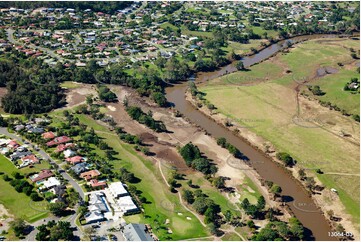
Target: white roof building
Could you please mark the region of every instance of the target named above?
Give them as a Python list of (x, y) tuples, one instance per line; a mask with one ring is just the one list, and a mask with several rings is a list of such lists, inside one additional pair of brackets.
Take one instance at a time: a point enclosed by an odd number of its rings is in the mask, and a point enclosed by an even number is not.
[(43, 182), (43, 186), (40, 188), (46, 189), (50, 189), (56, 186), (61, 185), (61, 182), (55, 177), (50, 177), (50, 178)]
[(116, 203), (118, 206), (124, 213), (136, 211), (138, 210), (138, 208), (134, 203), (131, 197), (129, 196), (123, 196), (118, 198)]
[(100, 221), (104, 220), (104, 216), (101, 212), (97, 211), (92, 211), (94, 212), (90, 212), (86, 214), (85, 215), (85, 219), (87, 223), (91, 223)]
[(71, 150), (72, 149), (68, 149), (63, 152), (65, 158), (68, 158), (72, 156), (76, 155), (76, 152)]
[(119, 197), (128, 195), (128, 194), (127, 190), (126, 190), (121, 182), (115, 182), (108, 185), (110, 186), (108, 188), (111, 194), (114, 198), (118, 198)]

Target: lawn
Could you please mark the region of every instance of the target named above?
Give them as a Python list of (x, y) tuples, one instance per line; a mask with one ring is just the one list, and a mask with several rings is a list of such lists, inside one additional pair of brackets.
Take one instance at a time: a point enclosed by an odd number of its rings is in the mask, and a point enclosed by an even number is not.
[(221, 239), (223, 241), (240, 241), (242, 240), (236, 233), (228, 232), (230, 233), (226, 233)]
[(360, 93), (353, 94), (349, 91), (343, 91), (343, 88), (347, 82), (349, 82), (351, 78), (359, 78), (359, 74), (356, 71), (356, 65), (354, 70), (348, 70), (342, 69), (338, 73), (331, 75), (326, 76), (312, 83), (315, 85), (319, 85), (321, 88), (321, 90), (325, 92), (325, 95), (317, 97), (318, 99), (323, 101), (330, 102), (333, 104), (337, 104), (338, 108), (345, 109), (348, 113), (355, 114), (360, 114), (360, 103), (359, 105)]
[[(327, 188), (337, 188), (341, 200), (347, 208), (347, 212), (353, 216), (355, 223), (359, 224), (359, 176), (347, 176), (342, 173), (353, 174), (359, 174), (359, 145), (347, 141), (339, 135), (341, 130), (352, 135), (353, 139), (359, 142), (359, 125), (349, 117), (344, 116), (338, 112), (329, 112), (314, 101), (301, 103), (300, 110), (300, 116), (317, 121), (322, 121), (318, 128), (310, 128), (299, 125), (293, 121), (293, 117), (298, 113), (298, 106), (295, 98), (296, 94), (294, 90), (298, 79), (309, 78), (315, 75), (316, 69), (322, 66), (332, 66), (340, 71), (336, 74), (331, 74), (310, 82), (313, 85), (320, 85), (321, 89), (327, 93), (319, 99), (332, 102), (345, 109), (356, 112), (359, 108), (359, 94), (355, 95), (345, 93), (342, 89), (345, 83), (349, 81), (351, 77), (357, 75), (356, 70), (338, 66), (337, 62), (351, 62), (350, 51), (343, 46), (356, 48), (358, 41), (346, 40), (341, 41), (337, 39), (330, 42), (321, 42), (314, 40), (302, 44), (294, 48), (287, 54), (279, 54), (276, 58), (251, 67), (249, 72), (238, 72), (209, 81), (207, 85), (200, 86), (199, 90), (206, 93), (205, 98), (217, 107), (218, 111), (244, 125), (251, 127), (252, 131), (272, 143), (278, 150), (290, 153), (298, 162), (298, 166), (308, 169), (321, 168), (325, 174), (317, 176)], [(252, 82), (254, 80), (253, 85), (242, 85), (244, 81)], [(280, 70), (288, 69), (293, 72), (286, 74)], [(338, 175), (326, 173), (341, 173)]]
[(80, 87), (80, 84), (75, 82), (70, 81), (66, 81), (60, 84), (62, 85), (59, 85), (63, 88), (71, 89), (75, 88)]
[(166, 23), (162, 23), (160, 26), (161, 28), (166, 29), (168, 27), (172, 29), (174, 31), (175, 31), (179, 28), (176, 26), (175, 26), (172, 24), (168, 22), (164, 22)]
[(264, 28), (257, 26), (252, 26), (251, 29), (252, 29), (254, 33), (259, 35), (263, 38), (264, 31), (265, 32), (267, 32), (267, 35), (270, 37), (276, 37), (278, 36), (278, 32), (274, 30), (265, 30)]
[(228, 52), (234, 50), (235, 53), (239, 55), (251, 52), (251, 48), (257, 48), (262, 44), (260, 43), (266, 41), (262, 39), (260, 40), (250, 40), (248, 44), (244, 44), (230, 41), (227, 47), (222, 49)]
[(261, 195), (256, 186), (251, 180), (250, 178), (246, 177), (245, 178), (244, 183), (241, 185), (240, 186), (242, 191), (240, 201), (241, 202), (246, 198), (253, 204), (257, 204), (257, 200)]
[[(200, 223), (194, 215), (184, 209), (179, 203), (178, 195), (170, 192), (162, 179), (161, 175), (157, 166), (152, 162), (139, 156), (134, 150), (133, 146), (122, 142), (115, 134), (89, 117), (84, 115), (76, 115), (82, 123), (94, 128), (98, 135), (106, 141), (112, 148), (120, 154), (115, 156), (118, 160), (113, 161), (114, 169), (118, 169), (124, 167), (135, 174), (141, 181), (135, 185), (138, 190), (142, 191), (142, 195), (146, 198), (148, 202), (144, 206), (145, 213), (131, 216), (126, 216), (124, 220), (129, 221), (147, 223), (151, 224), (156, 234), (160, 239), (177, 240), (207, 236), (209, 232)], [(163, 229), (166, 219), (170, 219), (170, 224), (168, 225), (174, 234), (169, 234)], [(190, 216), (191, 220), (185, 218)], [(177, 214), (182, 212), (182, 216)]]
[(186, 27), (182, 26), (181, 29), (181, 31), (182, 35), (193, 36), (200, 37), (211, 38), (213, 37), (213, 33), (211, 32), (195, 31), (188, 30)]
[[(39, 220), (48, 216), (48, 212), (38, 211), (31, 207), (45, 207), (39, 205), (45, 202), (33, 202), (29, 197), (22, 193), (18, 193), (8, 182), (4, 181), (1, 176), (0, 181), (0, 203), (4, 205), (8, 209), (10, 213), (19, 218), (23, 218), (30, 223)], [(19, 171), (20, 173), (24, 174), (23, 170), (18, 170), (7, 158), (0, 154), (0, 171), (1, 171), (9, 175), (13, 172)], [(19, 201), (21, 201), (21, 205), (19, 205)], [(30, 204), (35, 205), (30, 207)]]

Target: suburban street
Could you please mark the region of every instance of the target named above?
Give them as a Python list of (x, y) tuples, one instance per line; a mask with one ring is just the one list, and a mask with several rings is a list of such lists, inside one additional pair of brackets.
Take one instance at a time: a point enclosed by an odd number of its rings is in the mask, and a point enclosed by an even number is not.
[[(76, 205), (74, 209), (75, 213), (67, 217), (63, 218), (52, 216), (42, 220), (39, 220), (31, 224), (32, 225), (34, 229), (27, 235), (26, 240), (30, 241), (34, 241), (37, 231), (35, 228), (40, 225), (52, 220), (58, 221), (61, 220), (70, 222), (71, 226), (75, 228), (77, 228), (74, 232), (74, 236), (80, 238), (84, 235), (81, 229), (75, 223), (77, 216), (77, 207)], [(85, 196), (84, 192), (77, 182), (70, 176), (64, 171), (65, 172), (60, 172), (64, 179), (66, 179), (79, 194), (82, 200), (84, 200)], [(0, 134), (4, 134), (6, 136), (10, 138), (18, 141), (22, 143), (25, 142), (23, 138), (15, 134), (8, 132), (7, 128), (1, 127), (0, 128)], [(61, 170), (54, 160), (44, 151), (44, 150), (40, 149), (37, 152), (39, 153), (43, 160), (49, 160), (52, 165), (59, 170)], [(32, 144), (31, 145), (34, 147)]]
[[(67, 180), (79, 194), (82, 199), (84, 200), (85, 195), (84, 192), (77, 182), (70, 176), (64, 171), (59, 173), (63, 176), (63, 178)], [(15, 134), (8, 132), (7, 128), (1, 127), (0, 130), (0, 134), (3, 134), (12, 139), (14, 139), (20, 142), (24, 142), (24, 139), (21, 137)], [(58, 171), (63, 169), (59, 169), (59, 166), (43, 149), (39, 148), (38, 152), (43, 160), (49, 160), (51, 165), (53, 165), (56, 167), (58, 167)]]

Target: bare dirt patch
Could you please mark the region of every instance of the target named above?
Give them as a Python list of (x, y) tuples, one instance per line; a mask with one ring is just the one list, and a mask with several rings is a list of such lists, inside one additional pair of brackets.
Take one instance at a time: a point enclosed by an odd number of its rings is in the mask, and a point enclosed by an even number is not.
[(10, 226), (9, 224), (13, 219), (14, 218), (13, 215), (10, 214), (2, 204), (0, 204), (0, 231), (6, 231), (8, 230)]
[(76, 88), (71, 89), (67, 89), (65, 92), (66, 96), (66, 100), (67, 104), (65, 108), (72, 108), (81, 104), (85, 103), (86, 97), (86, 96), (91, 94), (95, 96), (97, 94), (95, 86), (90, 84), (78, 84), (81, 86)]

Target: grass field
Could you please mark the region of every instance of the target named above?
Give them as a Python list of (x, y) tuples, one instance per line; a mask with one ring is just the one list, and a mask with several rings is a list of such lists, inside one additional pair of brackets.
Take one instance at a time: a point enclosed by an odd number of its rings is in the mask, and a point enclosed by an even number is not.
[[(334, 103), (348, 111), (358, 112), (359, 108), (359, 94), (352, 95), (343, 91), (341, 87), (353, 77), (357, 76), (356, 65), (339, 67), (336, 62), (346, 63), (352, 61), (349, 50), (345, 47), (357, 49), (358, 41), (337, 39), (330, 42), (321, 42), (314, 40), (301, 44), (293, 49), (287, 54), (280, 54), (274, 59), (261, 63), (250, 68), (251, 71), (235, 73), (215, 79), (208, 84), (198, 87), (201, 91), (206, 93), (206, 99), (215, 105), (221, 113), (243, 124), (252, 125), (252, 130), (257, 134), (272, 143), (278, 150), (290, 153), (298, 162), (299, 166), (310, 169), (321, 168), (325, 174), (317, 175), (321, 182), (329, 188), (334, 187), (339, 191), (339, 195), (347, 210), (354, 218), (355, 223), (359, 223), (359, 176), (345, 175), (343, 174), (359, 174), (359, 146), (339, 136), (339, 131), (345, 131), (353, 136), (354, 140), (359, 143), (359, 125), (349, 117), (345, 117), (336, 112), (329, 112), (321, 108), (315, 101), (301, 102), (300, 109), (301, 115), (315, 121), (322, 120), (322, 126), (317, 128), (309, 128), (299, 125), (292, 120), (297, 113), (297, 107), (295, 87), (297, 79), (311, 78), (319, 67), (336, 67), (340, 72), (310, 81), (310, 85), (319, 85), (327, 94), (317, 98)], [(254, 81), (253, 85), (242, 85), (242, 84)], [(284, 73), (285, 69), (292, 70), (289, 74)], [(254, 120), (258, 120), (257, 124)]]
[(69, 81), (68, 81), (61, 83), (60, 87), (61, 85), (61, 87), (70, 89), (79, 87), (80, 85), (77, 83)]
[[(139, 222), (151, 224), (156, 234), (160, 239), (179, 240), (190, 238), (207, 236), (209, 232), (200, 223), (194, 215), (184, 209), (179, 203), (178, 195), (170, 192), (161, 177), (159, 169), (151, 161), (144, 159), (137, 154), (132, 146), (124, 143), (112, 132), (105, 127), (99, 124), (89, 117), (82, 115), (76, 115), (82, 123), (86, 123), (89, 127), (93, 127), (100, 137), (106, 139), (104, 140), (120, 154), (114, 156), (119, 159), (113, 162), (115, 171), (123, 166), (142, 180), (135, 185), (142, 193), (149, 203), (144, 204), (145, 213), (131, 216), (126, 216), (125, 220), (129, 222)], [(171, 220), (168, 226), (174, 233), (169, 235), (164, 228), (166, 219)], [(190, 216), (191, 220), (185, 218)], [(182, 216), (177, 214), (182, 212)]]
[(221, 237), (222, 241), (241, 241), (242, 239), (235, 233), (229, 232), (230, 233), (226, 233), (222, 238)]
[[(4, 205), (8, 209), (10, 213), (19, 218), (23, 218), (30, 223), (46, 217), (48, 216), (48, 212), (41, 212), (41, 210), (44, 210), (44, 201), (38, 202), (34, 202), (27, 196), (23, 193), (18, 193), (8, 182), (4, 181), (1, 176), (0, 181), (0, 203)], [(12, 172), (18, 171), (23, 174), (24, 174), (23, 170), (18, 170), (7, 158), (0, 154), (0, 171), (11, 176)], [(38, 207), (43, 207), (40, 211), (34, 210)], [(21, 205), (19, 205), (19, 201), (21, 201)]]
[(248, 44), (244, 44), (236, 42), (229, 42), (229, 45), (225, 48), (222, 49), (228, 52), (234, 50), (235, 53), (239, 55), (251, 52), (251, 48), (257, 48), (262, 44), (260, 43), (266, 41), (262, 39), (260, 40), (250, 40)]

